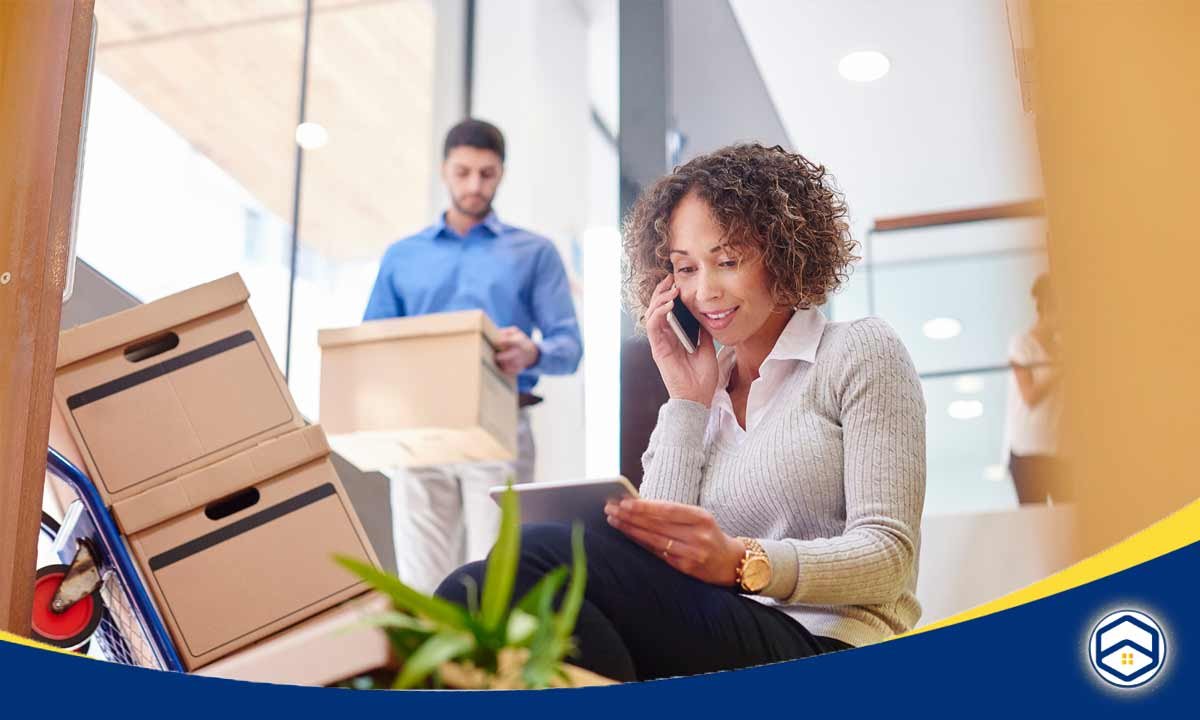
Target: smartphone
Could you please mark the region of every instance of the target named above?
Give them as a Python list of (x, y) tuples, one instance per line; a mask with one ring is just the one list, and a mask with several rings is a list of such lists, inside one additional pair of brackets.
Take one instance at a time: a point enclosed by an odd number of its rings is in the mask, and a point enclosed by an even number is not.
[(676, 297), (673, 303), (673, 308), (667, 315), (667, 322), (685, 349), (690, 354), (694, 354), (699, 344), (700, 328), (700, 322), (687, 308), (680, 298)]

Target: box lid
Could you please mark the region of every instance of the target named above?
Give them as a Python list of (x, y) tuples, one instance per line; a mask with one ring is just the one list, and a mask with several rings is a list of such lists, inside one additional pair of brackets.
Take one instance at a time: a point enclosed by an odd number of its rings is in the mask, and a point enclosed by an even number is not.
[(499, 344), (499, 331), (488, 316), (479, 309), (453, 312), (437, 313), (410, 317), (392, 318), (368, 321), (353, 327), (320, 330), (318, 336), (319, 345), (323, 348), (365, 343), (412, 337), (477, 332), (483, 334), (486, 340), (494, 347)]
[(56, 368), (60, 369), (110, 348), (121, 346), (149, 336), (185, 322), (246, 302), (250, 295), (239, 274), (235, 274), (171, 295), (154, 302), (134, 307), (76, 327), (60, 333)]
[(129, 535), (209, 503), (329, 454), (330, 449), (320, 425), (312, 425), (272, 439), (224, 460), (176, 478), (125, 500), (112, 504), (113, 513), (123, 532)]

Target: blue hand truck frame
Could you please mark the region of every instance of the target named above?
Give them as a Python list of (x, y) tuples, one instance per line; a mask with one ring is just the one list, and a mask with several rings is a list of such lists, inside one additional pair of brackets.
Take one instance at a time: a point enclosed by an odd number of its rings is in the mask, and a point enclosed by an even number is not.
[(66, 511), (57, 533), (43, 526), (43, 533), (52, 534), (55, 555), (68, 566), (74, 558), (79, 540), (87, 540), (97, 556), (96, 560), (103, 582), (99, 590), (104, 615), (92, 637), (107, 660), (129, 665), (180, 672), (185, 669), (162, 618), (150, 596), (125, 541), (93, 482), (79, 469), (51, 447), (48, 453), (47, 471), (68, 485), (78, 498)]

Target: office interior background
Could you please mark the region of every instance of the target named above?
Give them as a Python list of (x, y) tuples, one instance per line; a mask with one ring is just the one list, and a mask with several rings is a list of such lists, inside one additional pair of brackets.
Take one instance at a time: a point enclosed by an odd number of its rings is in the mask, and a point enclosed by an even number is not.
[[(508, 137), (507, 172), (494, 206), (502, 219), (553, 238), (568, 269), (584, 337), (584, 364), (575, 376), (540, 380), (547, 402), (532, 411), (539, 481), (604, 476), (621, 471), (621, 343), (631, 333), (620, 307), (620, 220), (623, 206), (644, 182), (697, 155), (741, 139), (782, 145), (829, 167), (846, 196), (863, 260), (824, 310), (833, 321), (878, 315), (898, 329), (922, 377), (928, 409), (928, 482), (921, 584), (927, 622), (1051, 573), (1068, 563), (1069, 508), (1019, 508), (1007, 466), (1005, 430), (1009, 340), (1036, 319), (1029, 287), (1047, 267), (1034, 118), (1023, 82), (1019, 4), (1002, 0), (790, 2), (735, 0), (96, 0), (98, 35), (78, 227), (79, 276), (63, 325), (73, 325), (136, 301), (150, 301), (236, 270), (251, 290), (251, 305), (304, 415), (318, 420), (319, 328), (358, 324), (381, 256), (388, 244), (431, 223), (446, 201), (437, 172), (445, 129), (468, 114), (496, 123)], [(369, 527), (390, 528), (383, 478), (362, 476), (346, 483)], [(1021, 538), (1002, 552), (1007, 565), (982, 583), (958, 578), (964, 559), (986, 560), (992, 538)], [(386, 563), (391, 542), (375, 542)]]

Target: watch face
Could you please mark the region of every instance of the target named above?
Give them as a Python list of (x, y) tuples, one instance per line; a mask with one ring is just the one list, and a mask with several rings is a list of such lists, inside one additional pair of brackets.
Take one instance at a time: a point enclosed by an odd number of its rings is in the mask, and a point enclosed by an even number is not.
[(757, 592), (762, 590), (769, 584), (771, 576), (771, 571), (769, 563), (764, 558), (754, 557), (746, 561), (743, 571), (743, 585), (745, 589), (751, 592)]

